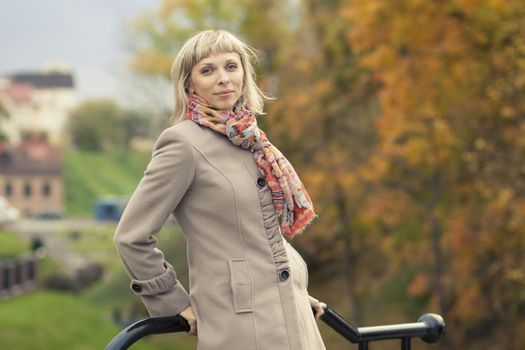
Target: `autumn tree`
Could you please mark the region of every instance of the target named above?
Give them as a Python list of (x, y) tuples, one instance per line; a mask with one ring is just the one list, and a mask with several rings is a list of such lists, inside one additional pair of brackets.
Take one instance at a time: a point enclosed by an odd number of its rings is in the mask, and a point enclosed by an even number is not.
[(297, 237), (296, 242), (308, 259), (310, 271), (316, 278), (319, 287), (329, 285), (334, 287), (330, 293), (326, 287), (318, 289), (323, 293), (320, 297), (336, 306), (354, 322), (364, 324), (364, 300), (370, 291), (371, 278), (380, 266), (380, 257), (375, 248), (376, 240), (366, 230), (357, 219), (361, 204), (370, 188), (357, 171), (366, 161), (376, 142), (374, 121), (379, 111), (375, 92), (378, 87), (373, 79), (372, 72), (358, 65), (358, 58), (350, 42), (345, 39), (347, 20), (340, 15), (342, 1), (305, 1), (301, 3), (300, 25), (294, 33), (292, 42), (287, 51), (287, 62), (278, 73), (279, 81), (279, 99), (271, 105), (267, 119), (269, 132), (293, 163), (313, 198), (319, 216), (303, 237)]
[[(380, 97), (382, 112), (377, 124), (381, 142), (363, 171), (382, 188), (378, 195), (369, 197), (363, 211), (374, 225), (386, 225), (393, 235), (386, 238), (386, 247), (397, 261), (390, 272), (395, 275), (411, 270), (407, 292), (445, 315), (452, 332), (447, 338), (452, 348), (477, 349), (480, 345), (497, 349), (518, 349), (524, 346), (522, 312), (525, 299), (519, 292), (525, 285), (523, 249), (525, 228), (522, 217), (524, 198), (524, 138), (525, 40), (525, 5), (519, 1), (442, 1), (351, 1), (344, 12), (352, 26), (347, 29), (347, 38), (362, 55), (360, 63), (372, 71), (381, 84)], [(399, 203), (395, 211), (387, 207), (378, 211), (385, 194)], [(393, 212), (397, 218), (392, 223), (386, 220)]]
[(137, 110), (130, 110), (122, 108), (113, 101), (109, 100), (90, 100), (81, 104), (72, 111), (68, 127), (71, 133), (72, 141), (74, 145), (83, 150), (92, 151), (100, 151), (117, 148), (122, 149), (127, 148), (134, 137), (148, 137), (150, 128), (146, 115)]

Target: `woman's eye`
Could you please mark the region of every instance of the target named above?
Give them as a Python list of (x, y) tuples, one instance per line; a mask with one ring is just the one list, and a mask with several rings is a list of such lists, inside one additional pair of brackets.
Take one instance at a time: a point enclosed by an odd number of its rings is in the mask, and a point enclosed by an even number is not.
[(237, 69), (237, 65), (232, 63), (232, 64), (227, 65), (227, 69), (231, 71), (233, 71)]
[(204, 75), (208, 74), (212, 72), (212, 69), (208, 67), (207, 68), (203, 68), (201, 71), (201, 74), (205, 74)]

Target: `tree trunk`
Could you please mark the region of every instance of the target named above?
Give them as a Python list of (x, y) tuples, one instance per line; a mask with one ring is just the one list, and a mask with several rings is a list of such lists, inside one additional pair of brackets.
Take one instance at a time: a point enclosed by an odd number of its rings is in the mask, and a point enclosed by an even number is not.
[(341, 226), (341, 230), (339, 234), (342, 244), (342, 272), (349, 308), (350, 308), (349, 313), (351, 316), (351, 320), (357, 324), (363, 324), (363, 309), (359, 301), (359, 294), (356, 287), (359, 283), (358, 279), (357, 268), (358, 254), (355, 243), (352, 239), (352, 234), (350, 226), (350, 221), (347, 209), (346, 201), (344, 197), (344, 192), (336, 186), (336, 191), (335, 196), (339, 219)]

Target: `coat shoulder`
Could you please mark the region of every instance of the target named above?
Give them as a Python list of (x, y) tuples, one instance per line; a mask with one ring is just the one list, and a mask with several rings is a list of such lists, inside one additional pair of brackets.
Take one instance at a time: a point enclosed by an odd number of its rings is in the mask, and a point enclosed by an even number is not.
[(183, 161), (189, 164), (194, 162), (193, 150), (195, 147), (194, 134), (199, 131), (195, 129), (196, 124), (190, 121), (188, 122), (190, 123), (182, 121), (163, 130), (157, 139), (152, 152), (152, 159), (155, 159), (162, 155), (163, 160), (168, 158), (175, 159), (180, 162)]
[(184, 139), (189, 142), (193, 140), (202, 132), (201, 127), (191, 120), (185, 119), (175, 124), (170, 126), (163, 131), (158, 139), (169, 138), (167, 139), (175, 138), (180, 139)]
[(168, 141), (169, 142), (175, 140), (186, 143), (184, 144), (197, 150), (201, 153), (207, 153), (210, 149), (215, 149), (218, 144), (224, 143), (229, 146), (233, 145), (229, 142), (225, 136), (210, 129), (202, 126), (188, 119), (185, 119), (167, 128), (162, 132), (157, 141), (157, 146), (164, 141)]

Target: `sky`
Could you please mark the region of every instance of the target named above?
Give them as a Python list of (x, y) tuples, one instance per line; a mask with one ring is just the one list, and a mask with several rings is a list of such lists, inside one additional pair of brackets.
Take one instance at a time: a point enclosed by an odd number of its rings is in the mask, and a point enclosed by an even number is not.
[(155, 10), (160, 0), (1, 0), (0, 5), (0, 75), (24, 71), (35, 71), (44, 65), (55, 62), (65, 63), (72, 69), (78, 95), (81, 100), (92, 98), (108, 97), (120, 100), (126, 88), (125, 66), (130, 54), (126, 47), (124, 25), (143, 11)]

